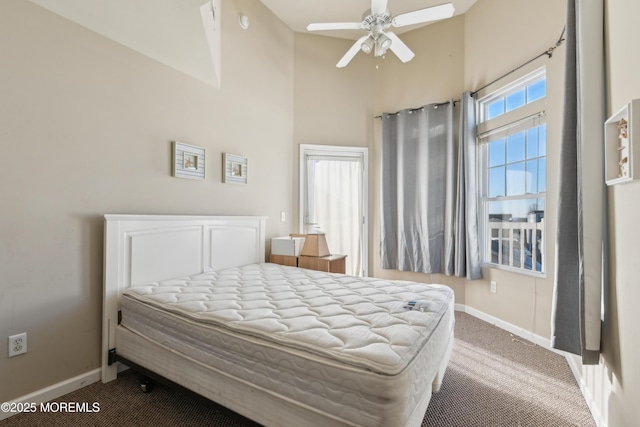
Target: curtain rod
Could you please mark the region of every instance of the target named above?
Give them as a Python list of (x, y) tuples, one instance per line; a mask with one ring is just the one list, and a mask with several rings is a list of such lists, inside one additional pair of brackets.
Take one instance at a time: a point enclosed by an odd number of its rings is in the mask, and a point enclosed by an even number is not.
[[(471, 96), (474, 97), (477, 93), (515, 72), (541, 57), (546, 55), (551, 58), (555, 49), (561, 45), (565, 40), (564, 35), (566, 30), (566, 26), (564, 26), (560, 36), (554, 46), (548, 48), (548, 49), (537, 56), (515, 68), (494, 80), (471, 93)], [(443, 103), (429, 104), (436, 108), (441, 105), (445, 105), (452, 101), (442, 102)], [(410, 112), (422, 110), (425, 107), (411, 108), (409, 110)], [(378, 115), (373, 117), (376, 119), (381, 119), (382, 115)], [(389, 113), (389, 115), (395, 115), (399, 113), (397, 112), (395, 113)], [(461, 100), (455, 100), (454, 103), (458, 102)]]
[(564, 36), (566, 29), (565, 25), (558, 40), (554, 46), (550, 47), (545, 51), (528, 61), (494, 80), (471, 93), (472, 97), (482, 90), (488, 87), (506, 77), (541, 57), (546, 55), (551, 58), (554, 50), (558, 47), (565, 41)]
[[(408, 111), (410, 112), (423, 110), (424, 108), (429, 106), (437, 109), (440, 106), (446, 105), (452, 102), (454, 103), (454, 107), (456, 103), (460, 102), (459, 98), (458, 100), (453, 100), (437, 103), (429, 104), (421, 107), (413, 108), (409, 108)], [(375, 119), (381, 119), (383, 115), (379, 115), (372, 117)], [(388, 115), (395, 115), (399, 114), (399, 110), (398, 112), (392, 113), (388, 113)]]

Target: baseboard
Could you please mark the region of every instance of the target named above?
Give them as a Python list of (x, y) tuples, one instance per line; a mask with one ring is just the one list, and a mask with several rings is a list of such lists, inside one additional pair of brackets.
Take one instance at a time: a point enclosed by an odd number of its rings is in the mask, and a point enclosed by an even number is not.
[[(101, 369), (99, 368), (88, 372), (52, 385), (14, 400), (10, 403), (33, 403), (37, 405), (47, 402), (99, 381), (101, 373)], [(0, 411), (0, 420), (5, 419), (17, 414)]]
[(455, 310), (458, 311), (464, 312), (486, 322), (496, 326), (512, 334), (530, 341), (553, 352), (565, 357), (565, 353), (551, 347), (549, 339), (533, 333), (530, 331), (507, 322), (476, 309), (462, 304), (455, 304)]
[(564, 357), (568, 364), (580, 388), (582, 394), (595, 422), (598, 427), (607, 427), (605, 423), (582, 377), (581, 372), (574, 360), (570, 355), (563, 351), (552, 348), (550, 344), (550, 340), (507, 322), (476, 309), (462, 304), (455, 304), (455, 310), (466, 313), (477, 318), (534, 343)]
[(587, 404), (597, 426), (598, 427), (606, 427), (607, 424), (597, 406), (590, 391), (585, 382), (582, 376), (581, 369), (576, 363), (574, 358), (567, 354), (566, 359), (570, 368), (573, 373), (576, 380), (579, 386)]

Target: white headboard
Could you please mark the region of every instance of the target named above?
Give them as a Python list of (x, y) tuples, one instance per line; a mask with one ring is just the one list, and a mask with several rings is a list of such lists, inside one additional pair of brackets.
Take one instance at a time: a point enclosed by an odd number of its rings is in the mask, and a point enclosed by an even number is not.
[(115, 329), (118, 323), (118, 312), (120, 308), (120, 296), (125, 289), (134, 285), (200, 273), (210, 269), (217, 270), (265, 261), (265, 229), (266, 217), (242, 216), (185, 216), (163, 215), (105, 215), (104, 270), (102, 360), (102, 381), (106, 382), (116, 378), (117, 374), (116, 364), (108, 366), (108, 353), (115, 345)]

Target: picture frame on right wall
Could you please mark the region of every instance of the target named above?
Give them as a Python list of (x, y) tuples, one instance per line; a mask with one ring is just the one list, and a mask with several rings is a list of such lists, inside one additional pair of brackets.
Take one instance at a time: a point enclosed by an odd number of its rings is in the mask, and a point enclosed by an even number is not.
[(246, 157), (241, 156), (228, 153), (223, 153), (223, 183), (247, 184), (248, 168), (247, 169), (248, 162)]
[(605, 145), (605, 181), (608, 186), (626, 182), (630, 182), (640, 178), (640, 170), (636, 170), (639, 166), (634, 162), (634, 158), (636, 149), (640, 135), (635, 135), (637, 132), (635, 128), (640, 126), (640, 100), (632, 100), (615, 114), (605, 121), (604, 129)]

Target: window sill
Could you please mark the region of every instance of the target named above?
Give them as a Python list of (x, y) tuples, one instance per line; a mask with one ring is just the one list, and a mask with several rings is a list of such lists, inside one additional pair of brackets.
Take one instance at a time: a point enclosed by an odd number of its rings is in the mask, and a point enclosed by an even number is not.
[(481, 266), (483, 268), (487, 268), (491, 269), (504, 271), (517, 274), (536, 278), (541, 279), (547, 279), (547, 276), (546, 272), (539, 272), (517, 268), (501, 265), (489, 263), (482, 263)]

